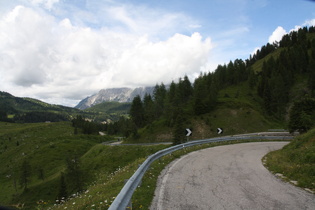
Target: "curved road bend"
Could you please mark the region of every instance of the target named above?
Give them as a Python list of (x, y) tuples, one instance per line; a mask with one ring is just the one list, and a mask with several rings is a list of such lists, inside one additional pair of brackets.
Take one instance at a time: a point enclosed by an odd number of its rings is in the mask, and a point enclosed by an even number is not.
[(273, 150), (280, 149), (289, 142), (260, 142), (256, 143), (247, 143), (215, 147), (202, 150), (191, 153), (173, 162), (162, 172), (151, 208), (151, 210), (173, 210), (216, 209), (214, 210), (227, 209), (311, 209), (315, 209), (315, 195), (307, 192), (290, 184), (284, 182), (274, 176), (262, 165), (261, 160), (264, 155)]

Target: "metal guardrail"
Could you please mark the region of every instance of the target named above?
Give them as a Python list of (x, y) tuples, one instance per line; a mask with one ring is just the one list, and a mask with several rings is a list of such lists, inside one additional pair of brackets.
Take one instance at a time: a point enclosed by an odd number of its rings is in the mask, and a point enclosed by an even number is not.
[(288, 132), (288, 130), (284, 129), (268, 129), (268, 132)]
[(137, 170), (132, 176), (126, 183), (109, 208), (109, 210), (125, 210), (127, 207), (135, 190), (138, 186), (142, 178), (152, 162), (166, 155), (183, 148), (197, 145), (215, 142), (241, 140), (256, 139), (263, 140), (261, 139), (280, 140), (289, 140), (293, 139), (293, 136), (253, 136), (243, 135), (245, 136), (237, 135), (239, 136), (234, 136), (220, 137), (201, 140), (192, 141), (185, 143), (173, 146), (159, 151), (151, 155), (141, 164)]

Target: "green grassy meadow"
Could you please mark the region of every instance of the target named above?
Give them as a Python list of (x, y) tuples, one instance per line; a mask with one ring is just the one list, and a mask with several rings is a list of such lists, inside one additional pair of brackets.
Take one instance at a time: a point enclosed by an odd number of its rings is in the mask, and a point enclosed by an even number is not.
[[(90, 188), (96, 180), (104, 176), (106, 180), (122, 168), (135, 161), (166, 147), (167, 146), (159, 146), (145, 147), (141, 146), (127, 147), (114, 147), (101, 144), (103, 142), (113, 140), (114, 137), (90, 135), (74, 135), (74, 130), (70, 122), (46, 123), (23, 124), (7, 123), (0, 122), (0, 162), (2, 163), (0, 167), (0, 183), (1, 187), (0, 196), (0, 204), (7, 206), (24, 206), (24, 209), (34, 209), (35, 206), (42, 205), (50, 206), (54, 204), (60, 187), (60, 177), (62, 172), (66, 172), (67, 167), (66, 162), (67, 158), (79, 157), (81, 169), (84, 176), (84, 190)], [(26, 190), (20, 185), (21, 170), (21, 165), (25, 159), (29, 162), (31, 174), (29, 179), (28, 186)], [(76, 193), (70, 183), (67, 187), (69, 196)]]

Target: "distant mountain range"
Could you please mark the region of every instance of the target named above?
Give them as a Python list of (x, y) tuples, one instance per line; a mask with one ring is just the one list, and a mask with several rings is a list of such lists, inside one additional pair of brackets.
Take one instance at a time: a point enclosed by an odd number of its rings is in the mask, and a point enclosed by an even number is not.
[(103, 102), (113, 102), (111, 101), (120, 102), (132, 102), (133, 99), (138, 95), (142, 98), (147, 94), (151, 94), (152, 96), (154, 89), (154, 87), (140, 87), (136, 88), (115, 88), (103, 89), (98, 92), (98, 93), (88, 97), (79, 102), (79, 104), (74, 107), (83, 110), (91, 107), (97, 104), (99, 104)]
[(27, 123), (43, 122), (48, 121), (55, 122), (62, 121), (66, 121), (71, 120), (72, 116), (81, 115), (85, 112), (74, 108), (66, 107), (67, 106), (49, 104), (36, 99), (24, 97), (16, 97), (6, 92), (0, 91), (0, 121), (12, 122)]

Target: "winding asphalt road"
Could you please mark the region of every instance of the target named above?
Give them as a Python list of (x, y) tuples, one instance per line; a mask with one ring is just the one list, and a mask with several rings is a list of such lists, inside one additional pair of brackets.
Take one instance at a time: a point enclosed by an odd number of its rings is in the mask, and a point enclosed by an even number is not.
[(273, 150), (281, 149), (287, 142), (260, 142), (256, 143), (246, 143), (215, 147), (194, 152), (187, 155), (171, 163), (161, 174), (152, 205), (150, 210), (175, 210), (214, 209), (216, 210), (225, 209), (315, 209), (315, 195), (296, 187), (277, 178), (266, 169), (262, 164), (261, 160), (264, 155)]

